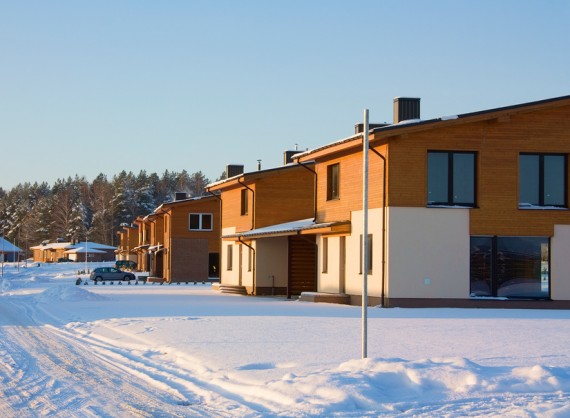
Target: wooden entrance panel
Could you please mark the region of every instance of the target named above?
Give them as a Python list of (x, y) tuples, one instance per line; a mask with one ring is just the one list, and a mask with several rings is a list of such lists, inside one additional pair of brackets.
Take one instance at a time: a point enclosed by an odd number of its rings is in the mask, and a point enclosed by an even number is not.
[(305, 236), (289, 236), (289, 271), (287, 297), (297, 296), (304, 292), (316, 292), (317, 288), (317, 276), (316, 272), (317, 268), (316, 258), (317, 254), (315, 236), (309, 235)]

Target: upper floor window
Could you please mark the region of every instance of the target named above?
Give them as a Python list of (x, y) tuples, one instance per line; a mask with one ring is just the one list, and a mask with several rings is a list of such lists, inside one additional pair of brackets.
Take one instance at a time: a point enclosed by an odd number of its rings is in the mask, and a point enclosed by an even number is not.
[(327, 200), (332, 200), (339, 199), (340, 167), (338, 163), (336, 164), (332, 164), (327, 167)]
[(248, 213), (248, 190), (246, 189), (242, 189), (241, 192), (241, 215), (247, 215)]
[(473, 152), (460, 152), (430, 151), (428, 154), (428, 167), (427, 202), (428, 206), (435, 206), (439, 205), (450, 206), (464, 206), (471, 207), (475, 206), (476, 174), (476, 154)]
[(189, 230), (194, 231), (212, 231), (212, 214), (206, 213), (190, 213), (189, 216)]
[(566, 155), (560, 154), (520, 154), (519, 159), (519, 207), (523, 208), (542, 207), (567, 207), (567, 159)]

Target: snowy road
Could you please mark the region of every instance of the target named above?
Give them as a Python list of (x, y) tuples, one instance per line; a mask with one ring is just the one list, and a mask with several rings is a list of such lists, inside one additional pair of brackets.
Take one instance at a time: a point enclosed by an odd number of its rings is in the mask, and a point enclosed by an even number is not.
[(570, 416), (570, 312), (545, 310), (375, 309), (369, 310), (369, 359), (359, 359), (360, 308), (325, 304), (309, 304), (275, 298), (254, 298), (218, 294), (209, 285), (175, 286), (75, 285), (76, 275), (72, 266), (46, 265), (40, 268), (8, 269), (9, 279), (0, 282), (0, 418), (41, 417), (198, 417), (266, 418), (271, 417), (434, 417), (496, 416), (565, 418)]
[[(149, 361), (139, 362), (132, 358), (120, 358), (120, 352), (104, 346), (84, 341), (66, 331), (47, 324), (38, 323), (35, 312), (29, 306), (3, 299), (0, 305), (0, 417), (23, 417), (52, 415), (60, 411), (67, 411), (65, 416), (134, 416), (145, 417), (230, 416), (227, 412), (221, 413), (201, 404), (195, 394), (183, 387), (189, 385), (174, 374), (167, 376), (168, 372), (164, 368)], [(153, 379), (153, 374), (160, 375), (160, 380)]]

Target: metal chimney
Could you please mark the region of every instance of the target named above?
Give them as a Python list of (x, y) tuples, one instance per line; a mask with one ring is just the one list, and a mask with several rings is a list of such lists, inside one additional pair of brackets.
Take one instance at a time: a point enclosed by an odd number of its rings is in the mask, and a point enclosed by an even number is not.
[(396, 97), (394, 100), (394, 124), (407, 120), (416, 119), (420, 119), (420, 98)]
[(244, 165), (241, 165), (229, 164), (227, 165), (226, 166), (226, 178), (230, 178), (244, 173)]

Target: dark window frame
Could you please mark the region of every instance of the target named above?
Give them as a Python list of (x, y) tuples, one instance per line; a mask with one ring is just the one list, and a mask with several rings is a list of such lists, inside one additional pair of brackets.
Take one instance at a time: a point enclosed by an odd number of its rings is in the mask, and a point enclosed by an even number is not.
[[(213, 214), (211, 213), (189, 213), (188, 218), (189, 222), (189, 226), (188, 227), (189, 231), (212, 231), (213, 229)], [(203, 227), (204, 223), (204, 217), (209, 217), (210, 219), (210, 228), (205, 228)], [(198, 228), (192, 228), (192, 217), (198, 217)]]
[[(542, 300), (551, 298), (552, 286), (552, 272), (551, 268), (552, 246), (552, 239), (547, 236), (500, 236), (472, 235), (470, 239), (470, 297), (486, 297), (497, 298)], [(527, 248), (523, 246), (527, 240), (542, 241), (539, 260), (530, 258)], [(517, 285), (524, 285), (527, 280), (536, 282), (534, 286), (540, 285), (540, 291), (535, 294), (530, 294), (523, 288), (517, 289)], [(479, 240), (478, 246), (485, 250), (474, 252), (474, 240)], [(543, 288), (544, 273), (547, 275), (546, 282), (547, 290)], [(542, 247), (546, 243), (546, 249)]]
[[(519, 171), (518, 176), (519, 184), (518, 182), (519, 193), (518, 200), (519, 208), (526, 208), (522, 204), (531, 202), (521, 202), (520, 190), (521, 188), (521, 176), (520, 171), (521, 169), (520, 156), (536, 156), (539, 158), (538, 177), (538, 201), (536, 204), (530, 203), (539, 207), (545, 207), (568, 208), (568, 158), (566, 153), (547, 153), (525, 152), (521, 152), (519, 155)], [(544, 157), (563, 157), (564, 161), (564, 174), (562, 177), (563, 183), (564, 201), (562, 205), (552, 204), (545, 204), (545, 166)]]
[(327, 201), (340, 199), (340, 163), (335, 163), (327, 166)]
[(241, 192), (241, 208), (240, 212), (241, 216), (248, 215), (249, 211), (249, 205), (248, 190), (246, 189), (242, 189)]
[[(446, 201), (435, 201), (431, 202), (426, 199), (428, 207), (435, 206), (477, 207), (477, 184), (478, 172), (477, 168), (478, 162), (478, 153), (474, 151), (436, 150), (428, 150), (427, 155), (427, 163), (426, 182), (428, 186), (428, 190), (425, 192), (429, 193), (429, 158), (430, 154), (443, 154), (447, 155), (447, 197)], [(473, 155), (473, 202), (454, 202), (454, 172), (455, 168), (454, 164), (454, 155)]]

